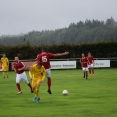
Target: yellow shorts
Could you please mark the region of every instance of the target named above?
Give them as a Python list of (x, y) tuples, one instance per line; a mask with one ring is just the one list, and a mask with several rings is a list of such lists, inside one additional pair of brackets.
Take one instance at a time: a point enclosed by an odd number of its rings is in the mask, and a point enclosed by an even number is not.
[(8, 71), (8, 66), (2, 66), (2, 70), (4, 71)]
[(35, 88), (37, 84), (41, 81), (41, 79), (35, 78), (33, 78), (32, 83), (32, 88)]

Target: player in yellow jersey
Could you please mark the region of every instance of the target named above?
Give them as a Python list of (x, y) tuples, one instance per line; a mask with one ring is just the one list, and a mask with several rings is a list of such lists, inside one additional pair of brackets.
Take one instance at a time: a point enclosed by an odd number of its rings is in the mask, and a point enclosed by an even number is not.
[(7, 77), (8, 79), (8, 72), (9, 62), (8, 58), (7, 58), (5, 53), (4, 52), (2, 59), (1, 57), (2, 68), (3, 74), (3, 78)]
[(29, 73), (30, 77), (32, 80), (32, 89), (35, 94), (35, 96), (33, 100), (34, 101), (38, 103), (40, 102), (39, 88), (44, 79), (45, 79), (46, 73), (44, 66), (43, 67), (42, 62), (40, 62), (38, 63), (33, 65)]

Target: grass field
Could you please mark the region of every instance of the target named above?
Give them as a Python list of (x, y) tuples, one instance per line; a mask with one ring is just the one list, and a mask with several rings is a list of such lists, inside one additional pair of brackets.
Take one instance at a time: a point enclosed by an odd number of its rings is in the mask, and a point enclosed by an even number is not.
[[(33, 96), (35, 95), (30, 93), (29, 87), (23, 82), (21, 82), (21, 87), (23, 92), (21, 95), (17, 95), (17, 89), (15, 83), (15, 74), (14, 72), (10, 72), (10, 78), (4, 79), (3, 80), (2, 76), (0, 72), (0, 117), (117, 117), (117, 69), (95, 69), (95, 75), (93, 76), (89, 76), (89, 79), (87, 80), (83, 78), (82, 70), (53, 70), (52, 73), (52, 95), (47, 94), (47, 85), (46, 83), (47, 79), (45, 79), (45, 80), (41, 86), (40, 90), (41, 100), (39, 104), (32, 102)], [(63, 96), (62, 94), (62, 90), (63, 90), (66, 89), (70, 92), (68, 96)]]

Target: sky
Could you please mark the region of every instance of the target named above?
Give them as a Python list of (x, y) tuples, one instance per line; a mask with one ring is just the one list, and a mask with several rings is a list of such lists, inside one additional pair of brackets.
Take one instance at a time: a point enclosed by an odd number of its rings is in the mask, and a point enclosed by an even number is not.
[(84, 21), (87, 19), (91, 20), (95, 19), (96, 20), (105, 21), (109, 18), (113, 17), (116, 22), (117, 20), (117, 0), (0, 0), (0, 36), (5, 35), (18, 35), (22, 33), (27, 33), (33, 31), (52, 30), (68, 27), (70, 24), (71, 23), (76, 23), (80, 21)]

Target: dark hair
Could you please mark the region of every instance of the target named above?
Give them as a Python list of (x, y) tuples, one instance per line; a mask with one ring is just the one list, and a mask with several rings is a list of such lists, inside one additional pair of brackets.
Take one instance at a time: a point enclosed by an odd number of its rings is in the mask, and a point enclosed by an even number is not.
[(91, 52), (88, 52), (88, 54), (91, 54)]
[(42, 51), (45, 52), (47, 52), (47, 48), (46, 47), (42, 47)]
[(4, 52), (2, 55), (6, 55)]
[(38, 64), (38, 66), (42, 66), (42, 62), (39, 61)]

